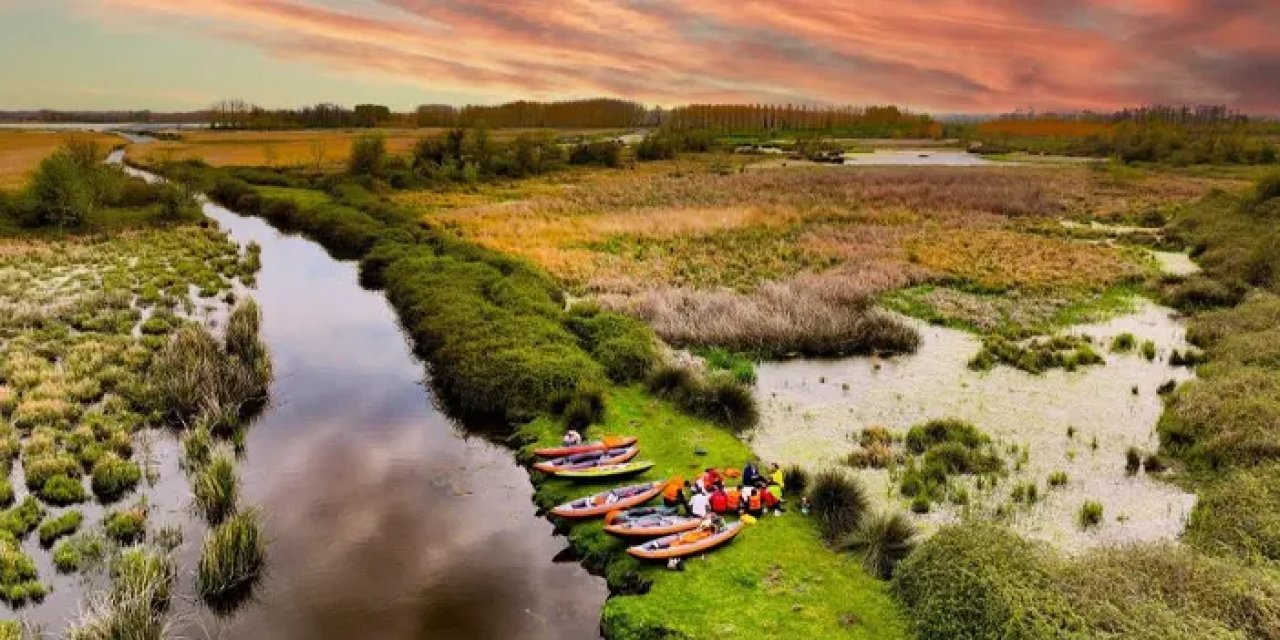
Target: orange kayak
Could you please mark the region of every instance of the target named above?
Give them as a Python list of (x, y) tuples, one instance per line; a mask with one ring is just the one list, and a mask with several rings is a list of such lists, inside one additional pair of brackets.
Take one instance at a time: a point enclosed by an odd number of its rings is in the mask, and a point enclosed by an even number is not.
[(743, 522), (735, 522), (728, 525), (720, 532), (693, 542), (683, 542), (682, 537), (689, 534), (685, 533), (679, 533), (671, 535), (628, 548), (628, 553), (638, 558), (653, 560), (663, 560), (691, 555), (715, 548), (732, 540), (743, 528)]
[(560, 505), (552, 509), (550, 513), (567, 518), (583, 518), (601, 516), (611, 511), (626, 509), (645, 503), (657, 496), (666, 484), (665, 480), (657, 481), (622, 487), (602, 492)]
[(646, 537), (650, 538), (670, 535), (691, 530), (697, 527), (701, 521), (699, 517), (657, 514), (636, 518), (627, 518), (605, 525), (604, 530), (608, 533), (622, 537)]
[(540, 462), (533, 465), (535, 469), (546, 473), (553, 474), (566, 471), (580, 471), (593, 468), (621, 464), (635, 457), (639, 451), (637, 446), (633, 445), (573, 455)]
[(606, 450), (612, 448), (625, 447), (635, 444), (639, 439), (634, 436), (625, 436), (627, 437), (606, 438), (602, 441), (587, 442), (577, 445), (542, 448), (533, 450), (534, 455), (544, 458), (556, 458)]

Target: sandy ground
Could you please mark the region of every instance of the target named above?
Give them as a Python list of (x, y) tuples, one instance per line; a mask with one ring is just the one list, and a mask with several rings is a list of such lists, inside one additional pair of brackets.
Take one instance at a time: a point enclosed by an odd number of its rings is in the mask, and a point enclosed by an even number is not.
[[(753, 444), (764, 460), (800, 464), (813, 469), (836, 464), (855, 447), (860, 429), (877, 424), (903, 434), (912, 425), (934, 418), (955, 417), (971, 421), (998, 441), (1012, 469), (1016, 457), (1006, 453), (1008, 445), (1030, 448), (1024, 467), (984, 494), (972, 490), (973, 504), (966, 511), (978, 517), (991, 517), (998, 505), (1010, 502), (1009, 493), (1016, 482), (1036, 481), (1041, 497), (1036, 505), (1015, 507), (1011, 519), (1017, 530), (1071, 552), (1100, 544), (1177, 539), (1195, 497), (1166, 482), (1140, 474), (1130, 478), (1125, 471), (1125, 451), (1132, 445), (1149, 452), (1158, 448), (1155, 426), (1163, 406), (1155, 388), (1169, 380), (1188, 380), (1192, 372), (1166, 364), (1172, 349), (1186, 349), (1185, 329), (1169, 310), (1141, 300), (1135, 312), (1103, 323), (1076, 327), (1072, 332), (1094, 337), (1108, 363), (1074, 372), (1056, 370), (1035, 376), (1004, 366), (985, 373), (968, 370), (967, 363), (980, 347), (979, 337), (964, 332), (917, 323), (924, 342), (915, 355), (883, 360), (858, 358), (761, 364), (757, 392), (762, 409), (761, 425), (753, 436)], [(1139, 355), (1105, 353), (1112, 336), (1125, 332), (1156, 343), (1160, 355), (1150, 363)], [(907, 505), (890, 487), (885, 471), (858, 471), (878, 499)], [(1090, 499), (1104, 504), (1105, 523), (1086, 534), (1076, 524), (1081, 504)], [(917, 518), (931, 525), (961, 517), (961, 507), (935, 505), (934, 512)], [(1070, 479), (1066, 486), (1049, 490), (1046, 479), (1053, 471), (1065, 471)]]

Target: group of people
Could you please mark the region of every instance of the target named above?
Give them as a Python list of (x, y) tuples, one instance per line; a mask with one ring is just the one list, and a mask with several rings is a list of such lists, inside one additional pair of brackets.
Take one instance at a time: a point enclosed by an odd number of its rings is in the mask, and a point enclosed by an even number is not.
[(740, 483), (731, 487), (726, 485), (730, 472), (723, 473), (713, 468), (708, 468), (693, 483), (678, 477), (671, 480), (663, 490), (663, 501), (666, 506), (683, 508), (688, 515), (704, 518), (711, 514), (719, 515), (743, 513), (757, 518), (771, 512), (781, 516), (784, 485), (783, 473), (776, 464), (771, 464), (768, 475), (761, 474), (755, 464), (747, 463), (739, 474)]

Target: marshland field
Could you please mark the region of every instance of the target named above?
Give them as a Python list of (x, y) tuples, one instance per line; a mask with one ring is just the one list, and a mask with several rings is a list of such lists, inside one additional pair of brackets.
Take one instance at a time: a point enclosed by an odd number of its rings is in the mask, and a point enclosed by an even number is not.
[[(671, 638), (1280, 638), (1280, 175), (1273, 122), (1171, 111), (943, 123), (897, 110), (888, 122), (746, 128), (755, 106), (724, 122), (690, 109), (643, 126), (492, 127), (474, 122), (336, 129), (259, 127), (250, 122), (122, 136), (0, 129), (0, 452), (0, 596), (7, 614), (0, 638), (355, 637), (372, 628), (386, 637)], [(558, 444), (567, 429), (640, 437), (640, 458), (654, 463), (633, 481), (696, 478), (706, 467), (781, 466), (785, 511), (757, 519), (728, 546), (686, 560), (679, 570), (637, 560), (600, 523), (547, 515), (554, 506), (618, 484), (555, 478), (530, 469), (536, 448)]]

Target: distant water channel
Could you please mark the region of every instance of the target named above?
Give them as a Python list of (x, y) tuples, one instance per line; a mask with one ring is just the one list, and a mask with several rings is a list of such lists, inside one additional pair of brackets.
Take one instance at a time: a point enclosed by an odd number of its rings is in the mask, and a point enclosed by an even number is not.
[[(608, 592), (603, 580), (588, 574), (578, 563), (553, 560), (568, 545), (534, 509), (530, 480), (508, 449), (468, 433), (434, 406), (423, 370), (384, 295), (360, 288), (355, 263), (336, 261), (314, 242), (279, 232), (260, 219), (244, 217), (211, 203), (203, 207), (239, 244), (254, 241), (262, 246), (262, 268), (251, 294), (263, 308), (263, 336), (271, 351), (276, 378), (271, 388), (271, 406), (249, 431), (246, 456), (239, 463), (243, 504), (261, 506), (269, 539), (268, 572), (251, 602), (230, 617), (220, 619), (207, 612), (182, 615), (194, 605), (180, 602), (176, 613), (181, 637), (304, 639), (597, 639), (600, 610)], [(198, 561), (201, 525), (184, 514), (185, 483), (170, 452), (163, 467), (159, 510), (182, 520), (188, 536), (180, 563), (188, 574)], [(190, 575), (183, 576), (179, 591), (190, 597)]]

